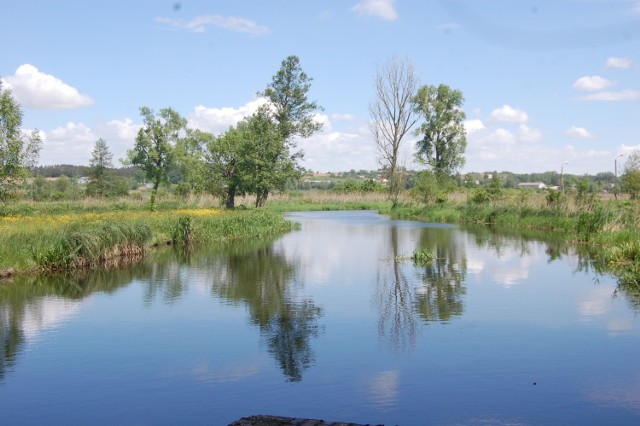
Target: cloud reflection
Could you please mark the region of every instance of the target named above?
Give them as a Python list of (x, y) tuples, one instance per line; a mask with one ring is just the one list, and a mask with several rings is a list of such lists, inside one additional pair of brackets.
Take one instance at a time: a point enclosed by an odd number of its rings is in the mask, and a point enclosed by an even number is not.
[(400, 370), (389, 370), (387, 371), (383, 371), (368, 379), (366, 386), (370, 399), (375, 406), (382, 409), (391, 407), (398, 403), (398, 391), (400, 379)]

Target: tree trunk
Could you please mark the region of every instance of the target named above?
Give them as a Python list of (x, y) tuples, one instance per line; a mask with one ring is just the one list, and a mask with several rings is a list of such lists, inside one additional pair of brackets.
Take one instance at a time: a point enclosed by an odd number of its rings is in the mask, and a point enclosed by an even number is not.
[(268, 189), (262, 189), (257, 191), (256, 198), (256, 208), (259, 208), (264, 206), (268, 197), (268, 193), (269, 193)]
[(227, 191), (226, 204), (226, 208), (228, 209), (232, 209), (235, 207), (235, 203), (236, 187), (234, 186), (229, 186)]
[(155, 212), (156, 208), (156, 199), (159, 186), (160, 182), (161, 181), (157, 180), (154, 183), (153, 188), (151, 193), (150, 206), (150, 210)]

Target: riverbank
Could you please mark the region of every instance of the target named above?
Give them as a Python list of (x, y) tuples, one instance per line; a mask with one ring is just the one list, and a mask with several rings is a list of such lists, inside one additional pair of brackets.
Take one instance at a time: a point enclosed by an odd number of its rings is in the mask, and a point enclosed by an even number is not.
[(106, 261), (110, 258), (138, 254), (158, 245), (222, 242), (231, 239), (254, 238), (286, 232), (293, 226), (282, 218), (282, 213), (292, 211), (329, 210), (375, 210), (399, 219), (409, 219), (434, 222), (482, 224), (497, 228), (524, 231), (551, 232), (574, 244), (578, 244), (588, 250), (597, 271), (614, 274), (623, 285), (640, 294), (640, 204), (630, 200), (604, 200), (586, 196), (565, 196), (550, 198), (548, 194), (528, 191), (505, 191), (497, 197), (478, 197), (470, 193), (452, 193), (448, 202), (426, 204), (413, 201), (405, 193), (395, 207), (387, 199), (385, 194), (373, 192), (339, 193), (328, 191), (299, 191), (271, 196), (265, 209), (253, 209), (254, 200), (239, 197), (235, 211), (226, 211), (209, 208), (218, 201), (206, 196), (159, 199), (156, 212), (149, 212), (147, 201), (127, 198), (112, 201), (87, 199), (72, 202), (20, 203), (2, 206), (0, 213), (0, 278), (19, 273), (81, 267)]
[(435, 222), (454, 223), (482, 224), (498, 229), (516, 229), (524, 231), (537, 231), (557, 234), (573, 244), (580, 245), (589, 252), (596, 270), (614, 275), (627, 290), (640, 294), (640, 205), (632, 201), (607, 201), (591, 200), (584, 202), (573, 200), (566, 200), (561, 204), (554, 204), (541, 197), (533, 197), (529, 200), (506, 199), (478, 204), (471, 202), (450, 202), (430, 204), (403, 203), (380, 211), (395, 218)]
[(221, 243), (232, 240), (265, 238), (290, 231), (294, 225), (277, 213), (266, 211), (237, 210), (229, 212), (218, 209), (193, 209), (184, 208), (170, 210), (166, 209), (153, 212), (142, 210), (126, 210), (87, 212), (79, 209), (75, 212), (45, 214), (7, 215), (0, 217), (0, 279), (23, 273), (78, 269), (106, 263), (118, 258), (142, 255), (152, 247), (183, 244)]

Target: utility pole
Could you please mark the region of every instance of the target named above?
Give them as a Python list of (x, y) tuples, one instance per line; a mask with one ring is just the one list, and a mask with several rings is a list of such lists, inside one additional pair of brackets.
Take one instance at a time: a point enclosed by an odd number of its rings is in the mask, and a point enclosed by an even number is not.
[(617, 158), (624, 156), (624, 154), (618, 154), (614, 159), (614, 173), (615, 177), (614, 188), (614, 198), (617, 199), (618, 188), (618, 184), (617, 165)]

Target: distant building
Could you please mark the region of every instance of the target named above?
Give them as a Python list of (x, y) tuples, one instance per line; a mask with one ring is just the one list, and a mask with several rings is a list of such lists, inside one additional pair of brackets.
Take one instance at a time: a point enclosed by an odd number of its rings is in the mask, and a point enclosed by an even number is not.
[(521, 189), (528, 189), (533, 190), (544, 189), (548, 187), (544, 184), (545, 183), (540, 182), (524, 182), (518, 184), (518, 188)]

